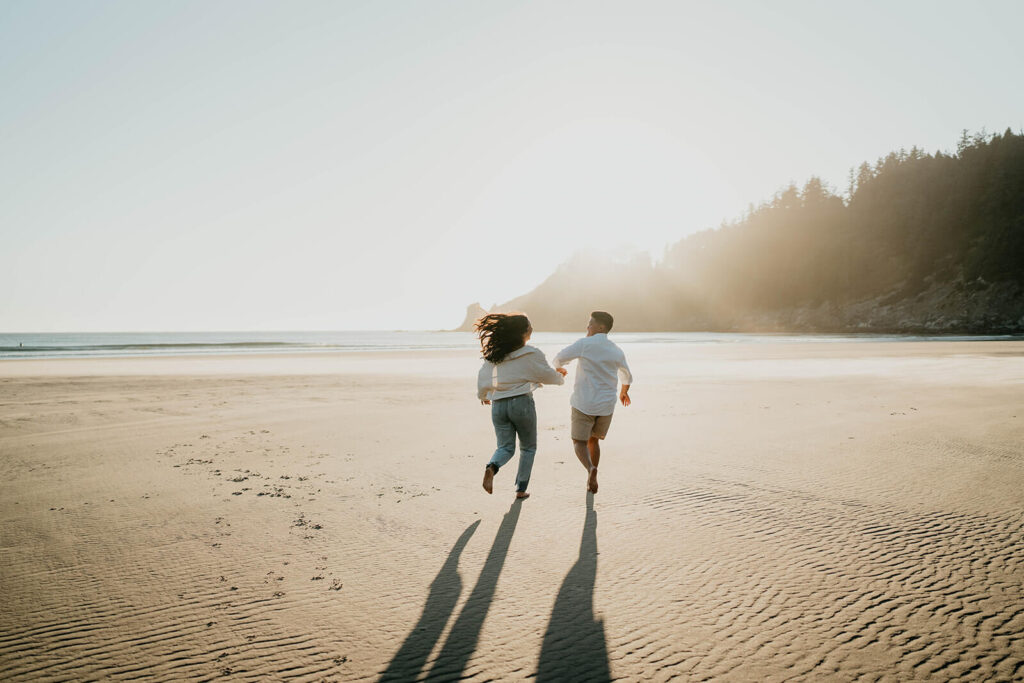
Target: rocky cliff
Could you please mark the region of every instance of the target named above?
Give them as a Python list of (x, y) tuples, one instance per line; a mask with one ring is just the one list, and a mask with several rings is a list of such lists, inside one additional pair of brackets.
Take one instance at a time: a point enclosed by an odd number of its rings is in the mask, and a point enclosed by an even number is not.
[(455, 331), (473, 331), (475, 321), (488, 313), (480, 304), (479, 302), (475, 302), (467, 306), (466, 313), (464, 320)]

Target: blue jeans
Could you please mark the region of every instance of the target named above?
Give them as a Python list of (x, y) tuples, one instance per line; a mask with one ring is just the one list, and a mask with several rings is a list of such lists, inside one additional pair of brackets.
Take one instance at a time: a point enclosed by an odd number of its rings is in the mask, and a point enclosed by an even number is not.
[(535, 404), (531, 393), (492, 401), (491, 415), (496, 437), (497, 447), (489, 463), (494, 469), (495, 473), (514, 456), (517, 434), (519, 439), (520, 458), (516, 482), (517, 491), (525, 492), (529, 481), (537, 445), (537, 424)]

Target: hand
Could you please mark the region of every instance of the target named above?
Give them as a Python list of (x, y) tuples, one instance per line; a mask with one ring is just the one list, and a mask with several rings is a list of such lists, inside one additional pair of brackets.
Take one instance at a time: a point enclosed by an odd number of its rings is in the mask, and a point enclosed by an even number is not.
[(560, 368), (555, 368), (556, 372), (557, 372), (564, 377), (567, 376), (568, 372), (566, 368), (558, 367)]
[(628, 387), (624, 387), (620, 390), (619, 399), (623, 406), (627, 406), (627, 407), (631, 405), (631, 400), (628, 394)]
[(488, 399), (482, 399), (481, 402), (482, 405), (491, 405), (491, 401)]

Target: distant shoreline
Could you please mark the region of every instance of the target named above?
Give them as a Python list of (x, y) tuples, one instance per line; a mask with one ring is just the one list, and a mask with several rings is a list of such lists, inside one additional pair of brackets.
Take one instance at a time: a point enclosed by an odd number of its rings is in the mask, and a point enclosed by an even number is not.
[[(467, 332), (446, 331), (440, 332), (372, 333), (317, 333), (312, 340), (309, 332), (261, 333), (257, 340), (249, 333), (170, 333), (163, 335), (122, 333), (29, 335), (0, 335), (0, 362), (104, 359), (109, 360), (146, 358), (165, 359), (229, 359), (236, 358), (265, 359), (329, 357), (333, 356), (368, 358), (377, 354), (392, 358), (396, 354), (435, 354), (439, 352), (478, 353), (477, 337)], [(1024, 341), (1024, 334), (885, 333), (869, 332), (846, 333), (732, 332), (651, 332), (613, 331), (612, 338), (627, 349), (661, 345), (675, 346), (805, 344), (943, 342), (1007, 342)], [(549, 350), (565, 346), (580, 336), (580, 330), (559, 332), (536, 332), (532, 344)]]

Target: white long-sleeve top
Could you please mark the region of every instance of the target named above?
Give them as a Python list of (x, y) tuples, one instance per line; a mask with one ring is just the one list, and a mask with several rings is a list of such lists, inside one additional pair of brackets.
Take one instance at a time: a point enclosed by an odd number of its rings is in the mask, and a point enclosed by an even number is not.
[(530, 393), (544, 384), (562, 385), (565, 379), (549, 365), (542, 351), (533, 346), (524, 346), (511, 353), (497, 365), (485, 360), (478, 374), (478, 399), (496, 400)]
[(558, 353), (554, 359), (554, 366), (559, 369), (571, 360), (578, 359), (573, 392), (569, 403), (580, 412), (593, 416), (604, 416), (613, 414), (617, 396), (617, 381), (629, 385), (633, 383), (633, 378), (622, 350), (608, 338), (606, 333), (599, 333), (578, 340)]

